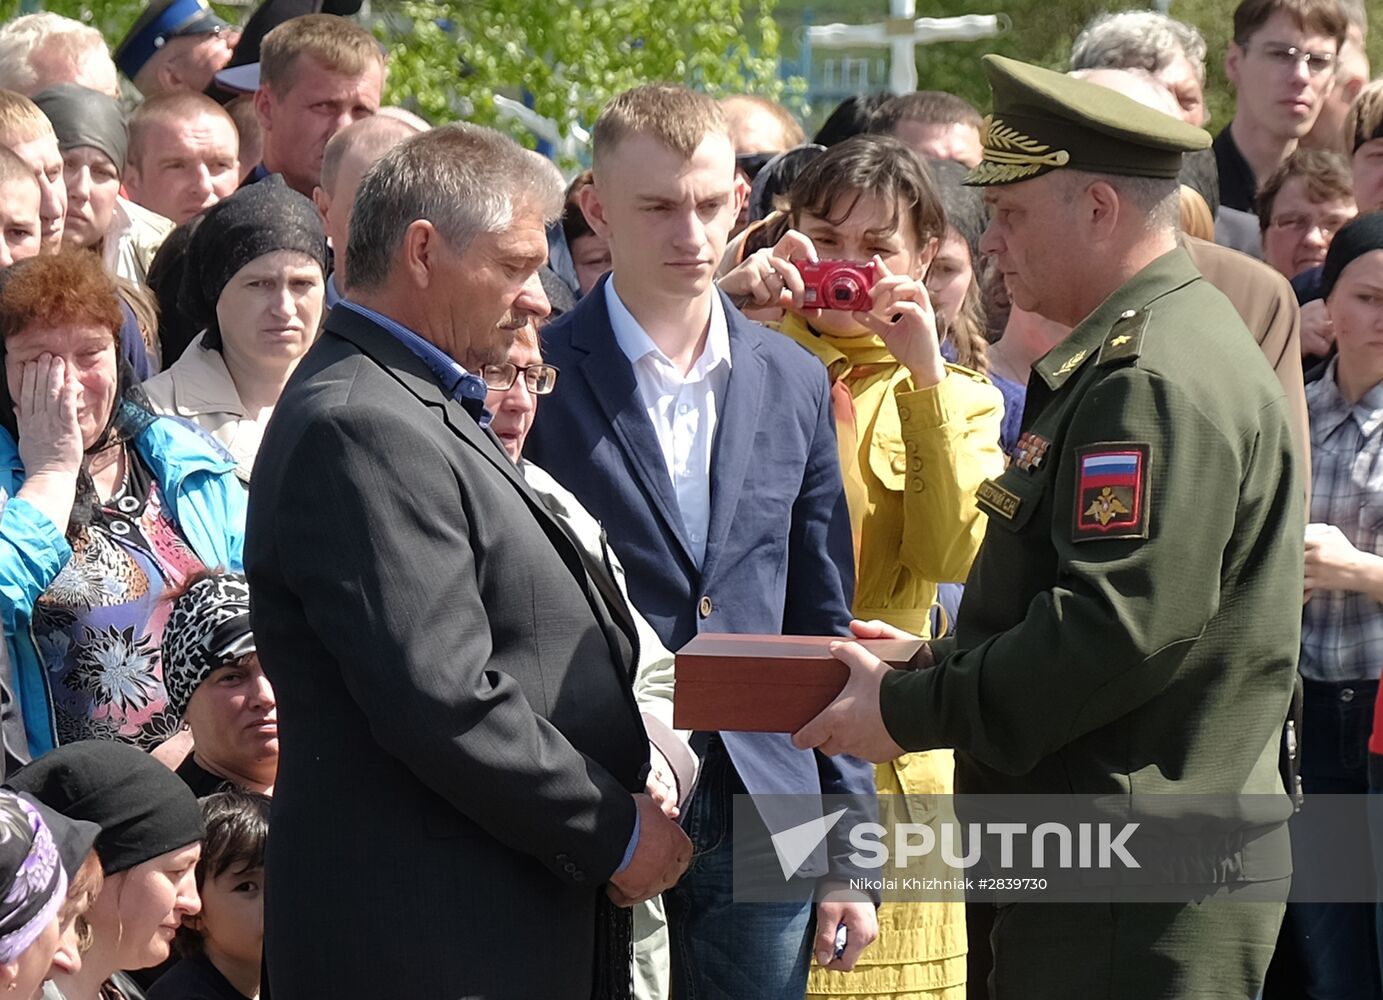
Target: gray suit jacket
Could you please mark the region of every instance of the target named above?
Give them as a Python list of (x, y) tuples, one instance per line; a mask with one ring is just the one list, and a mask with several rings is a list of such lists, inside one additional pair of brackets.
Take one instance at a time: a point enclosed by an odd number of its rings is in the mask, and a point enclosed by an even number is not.
[[(282, 748), (267, 865), (266, 952), (274, 1000), (331, 997), (471, 998), (586, 998), (590, 995), (595, 899), (625, 854), (647, 765), (646, 736), (630, 689), (638, 641), (616, 587), (581, 551), (520, 477), (493, 436), (441, 390), (420, 360), (368, 318), (338, 306), (277, 405), (256, 464), (246, 555), (258, 649), (278, 700)], [(542, 960), (533, 960), (534, 932), (542, 936)]]

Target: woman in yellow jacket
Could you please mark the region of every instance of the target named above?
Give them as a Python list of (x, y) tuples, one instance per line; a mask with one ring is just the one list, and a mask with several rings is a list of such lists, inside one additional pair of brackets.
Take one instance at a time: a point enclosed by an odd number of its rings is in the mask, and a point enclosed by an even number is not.
[[(857, 550), (856, 618), (880, 620), (925, 637), (938, 582), (964, 581), (986, 527), (974, 499), (979, 483), (1004, 469), (998, 442), (1003, 397), (982, 375), (942, 360), (934, 315), (922, 281), (947, 225), (940, 197), (923, 163), (901, 143), (889, 138), (862, 135), (832, 147), (807, 167), (790, 189), (787, 217), (792, 228), (772, 249), (752, 255), (721, 287), (744, 298), (788, 306), (776, 327), (818, 357), (831, 373), (843, 471)], [(880, 936), (850, 973), (814, 967), (807, 992), (812, 997), (956, 1000), (964, 995), (966, 939), (962, 901), (885, 903), (879, 912)], [(803, 310), (802, 279), (793, 259), (872, 261), (879, 274), (870, 311)], [(940, 750), (907, 755), (875, 771), (880, 794), (922, 796), (952, 792), (952, 752)], [(935, 822), (937, 816), (924, 799), (911, 799), (907, 808), (912, 822)]]

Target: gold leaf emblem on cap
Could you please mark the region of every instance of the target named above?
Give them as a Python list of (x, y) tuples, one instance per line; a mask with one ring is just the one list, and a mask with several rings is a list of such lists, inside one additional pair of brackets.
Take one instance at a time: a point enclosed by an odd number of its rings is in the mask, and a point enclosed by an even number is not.
[(1070, 154), (1065, 150), (1055, 150), (1005, 124), (991, 115), (983, 119), (980, 136), (983, 147), (983, 160), (970, 173), (967, 182), (985, 184), (1007, 182), (1037, 174), (1043, 167), (1062, 167), (1070, 161)]

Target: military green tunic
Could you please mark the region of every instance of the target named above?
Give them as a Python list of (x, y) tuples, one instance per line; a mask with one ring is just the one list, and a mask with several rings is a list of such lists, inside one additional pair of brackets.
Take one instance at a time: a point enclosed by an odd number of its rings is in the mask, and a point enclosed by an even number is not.
[[(894, 740), (909, 751), (955, 747), (958, 792), (1123, 794), (1281, 792), (1276, 749), (1293, 685), (1299, 642), (1304, 527), (1299, 476), (1284, 397), (1278, 382), (1234, 309), (1178, 248), (1143, 268), (1033, 367), (1018, 453), (1008, 469), (979, 492), (990, 526), (968, 580), (955, 639), (934, 642), (935, 668), (887, 676), (880, 695), (883, 719)], [(1026, 903), (1002, 908), (994, 932), (998, 997), (1251, 997), (1271, 954), (1282, 907), (1225, 903), (1196, 906), (1062, 906)]]

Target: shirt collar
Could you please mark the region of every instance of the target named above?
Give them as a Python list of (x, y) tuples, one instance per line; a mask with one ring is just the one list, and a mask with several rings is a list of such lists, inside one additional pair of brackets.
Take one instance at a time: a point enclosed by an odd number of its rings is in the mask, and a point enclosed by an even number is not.
[(324, 297), (325, 306), (328, 310), (341, 302), (345, 299), (338, 290), (335, 281), (335, 271), (333, 271), (326, 277)]
[(1341, 393), (1337, 380), (1339, 359), (1338, 355), (1330, 361), (1324, 376), (1306, 387), (1313, 443), (1323, 443), (1349, 418), (1353, 418), (1366, 438), (1383, 426), (1383, 383), (1373, 386), (1352, 406)]
[[(673, 363), (651, 339), (620, 298), (612, 277), (604, 282), (604, 294), (611, 325), (617, 344), (633, 365), (652, 354), (657, 363), (671, 367)], [(723, 363), (728, 367), (732, 364), (728, 330), (728, 322), (720, 297), (717, 292), (711, 296), (711, 307), (706, 342), (700, 356), (695, 361), (689, 374), (698, 373), (704, 375)]]
[(447, 395), (460, 404), (483, 426), (488, 426), (490, 415), (483, 406), (488, 390), (482, 378), (469, 372), (457, 361), (426, 340), (389, 317), (349, 300), (342, 300), (340, 306), (351, 310), (373, 321), (397, 339), (424, 363)]

